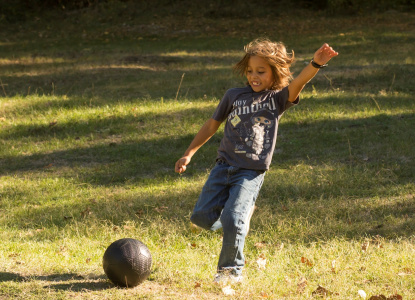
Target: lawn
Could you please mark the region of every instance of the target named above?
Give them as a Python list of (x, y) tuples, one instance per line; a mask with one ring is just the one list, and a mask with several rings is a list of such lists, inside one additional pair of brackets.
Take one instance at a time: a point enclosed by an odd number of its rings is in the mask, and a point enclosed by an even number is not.
[[(415, 96), (415, 16), (413, 12), (392, 11), (345, 16), (305, 10), (281, 12), (274, 16), (253, 15), (250, 19), (229, 14), (182, 12), (178, 15), (140, 11), (137, 4), (110, 2), (77, 11), (53, 11), (21, 22), (11, 23), (0, 34), (0, 236), (0, 299), (315, 299), (361, 299), (383, 294), (388, 299), (415, 299)], [(243, 54), (243, 45), (260, 35), (282, 41), (295, 52), (294, 76), (299, 73), (318, 47), (326, 41), (341, 53), (306, 86), (299, 105), (286, 112), (281, 120), (274, 158), (258, 200), (245, 248), (246, 262), (244, 283), (224, 289), (212, 283), (221, 244), (221, 232), (195, 231), (190, 225), (189, 216), (214, 160), (223, 129), (200, 149), (183, 175), (174, 174), (174, 165), (206, 119), (210, 117), (225, 91), (230, 88), (244, 85), (244, 79), (232, 74), (232, 67)], [(132, 289), (117, 288), (106, 278), (102, 266), (102, 256), (110, 243), (125, 236), (145, 242), (153, 255), (152, 275), (142, 284)]]

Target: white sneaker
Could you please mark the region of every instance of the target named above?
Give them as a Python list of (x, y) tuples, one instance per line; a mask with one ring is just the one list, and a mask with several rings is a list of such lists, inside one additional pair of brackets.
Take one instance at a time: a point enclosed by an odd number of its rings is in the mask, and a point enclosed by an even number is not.
[(229, 274), (225, 272), (223, 273), (219, 273), (215, 274), (213, 282), (216, 284), (221, 284), (221, 285), (241, 283), (243, 281), (243, 277), (244, 276), (240, 275)]

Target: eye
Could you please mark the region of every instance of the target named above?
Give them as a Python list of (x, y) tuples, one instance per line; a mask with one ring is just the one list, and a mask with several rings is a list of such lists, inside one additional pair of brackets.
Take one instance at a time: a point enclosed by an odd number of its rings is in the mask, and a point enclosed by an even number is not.
[(261, 118), (260, 117), (256, 117), (255, 120), (257, 122), (261, 122)]
[(266, 119), (265, 121), (264, 119), (264, 124), (268, 124), (267, 125), (271, 124), (271, 121)]
[(257, 73), (259, 74), (264, 74), (266, 72), (261, 71), (259, 72)]

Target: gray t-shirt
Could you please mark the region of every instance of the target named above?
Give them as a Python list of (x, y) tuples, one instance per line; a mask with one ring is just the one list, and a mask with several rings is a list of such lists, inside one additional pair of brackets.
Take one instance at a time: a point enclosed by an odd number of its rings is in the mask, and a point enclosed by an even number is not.
[(227, 120), (224, 129), (224, 136), (220, 144), (218, 151), (218, 158), (224, 159), (228, 164), (246, 169), (261, 170), (268, 170), (271, 163), (277, 137), (278, 122), (284, 111), (299, 102), (299, 97), (292, 103), (288, 101), (288, 86), (280, 90), (267, 90), (259, 92), (254, 92), (250, 86), (245, 87), (229, 89), (225, 94), (215, 111), (212, 118), (220, 122)]

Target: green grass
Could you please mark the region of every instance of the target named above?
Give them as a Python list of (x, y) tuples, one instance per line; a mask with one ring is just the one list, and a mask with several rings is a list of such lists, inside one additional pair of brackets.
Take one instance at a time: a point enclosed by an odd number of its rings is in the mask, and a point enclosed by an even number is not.
[[(276, 152), (259, 198), (245, 249), (247, 262), (245, 283), (235, 287), (234, 299), (312, 299), (319, 285), (330, 291), (329, 299), (359, 299), (358, 290), (364, 290), (368, 296), (400, 294), (405, 299), (415, 299), (415, 163), (413, 130), (415, 126), (414, 65), (415, 38), (413, 13), (389, 12), (364, 16), (328, 17), (319, 12), (311, 16), (307, 11), (249, 20), (195, 15), (182, 21), (171, 16), (150, 18), (132, 7), (115, 7), (103, 5), (76, 13), (54, 14), (10, 26), (0, 33), (0, 237), (0, 299), (221, 299), (226, 297), (220, 287), (212, 284), (221, 243), (221, 232), (191, 232), (189, 220), (191, 210), (213, 164), (222, 129), (198, 152), (184, 175), (174, 174), (173, 167), (205, 120), (210, 116), (227, 88), (243, 85), (245, 81), (232, 75), (231, 67), (242, 54), (243, 45), (255, 37), (264, 35), (283, 42), (296, 53), (297, 62), (293, 69), (297, 75), (319, 45), (327, 41), (341, 53), (305, 88), (300, 105), (287, 111), (281, 121)], [(102, 255), (111, 242), (122, 237), (136, 237), (148, 246), (153, 256), (152, 272), (148, 280), (134, 289), (119, 289), (107, 280), (102, 268)], [(266, 259), (265, 269), (258, 267), (258, 258)]]

